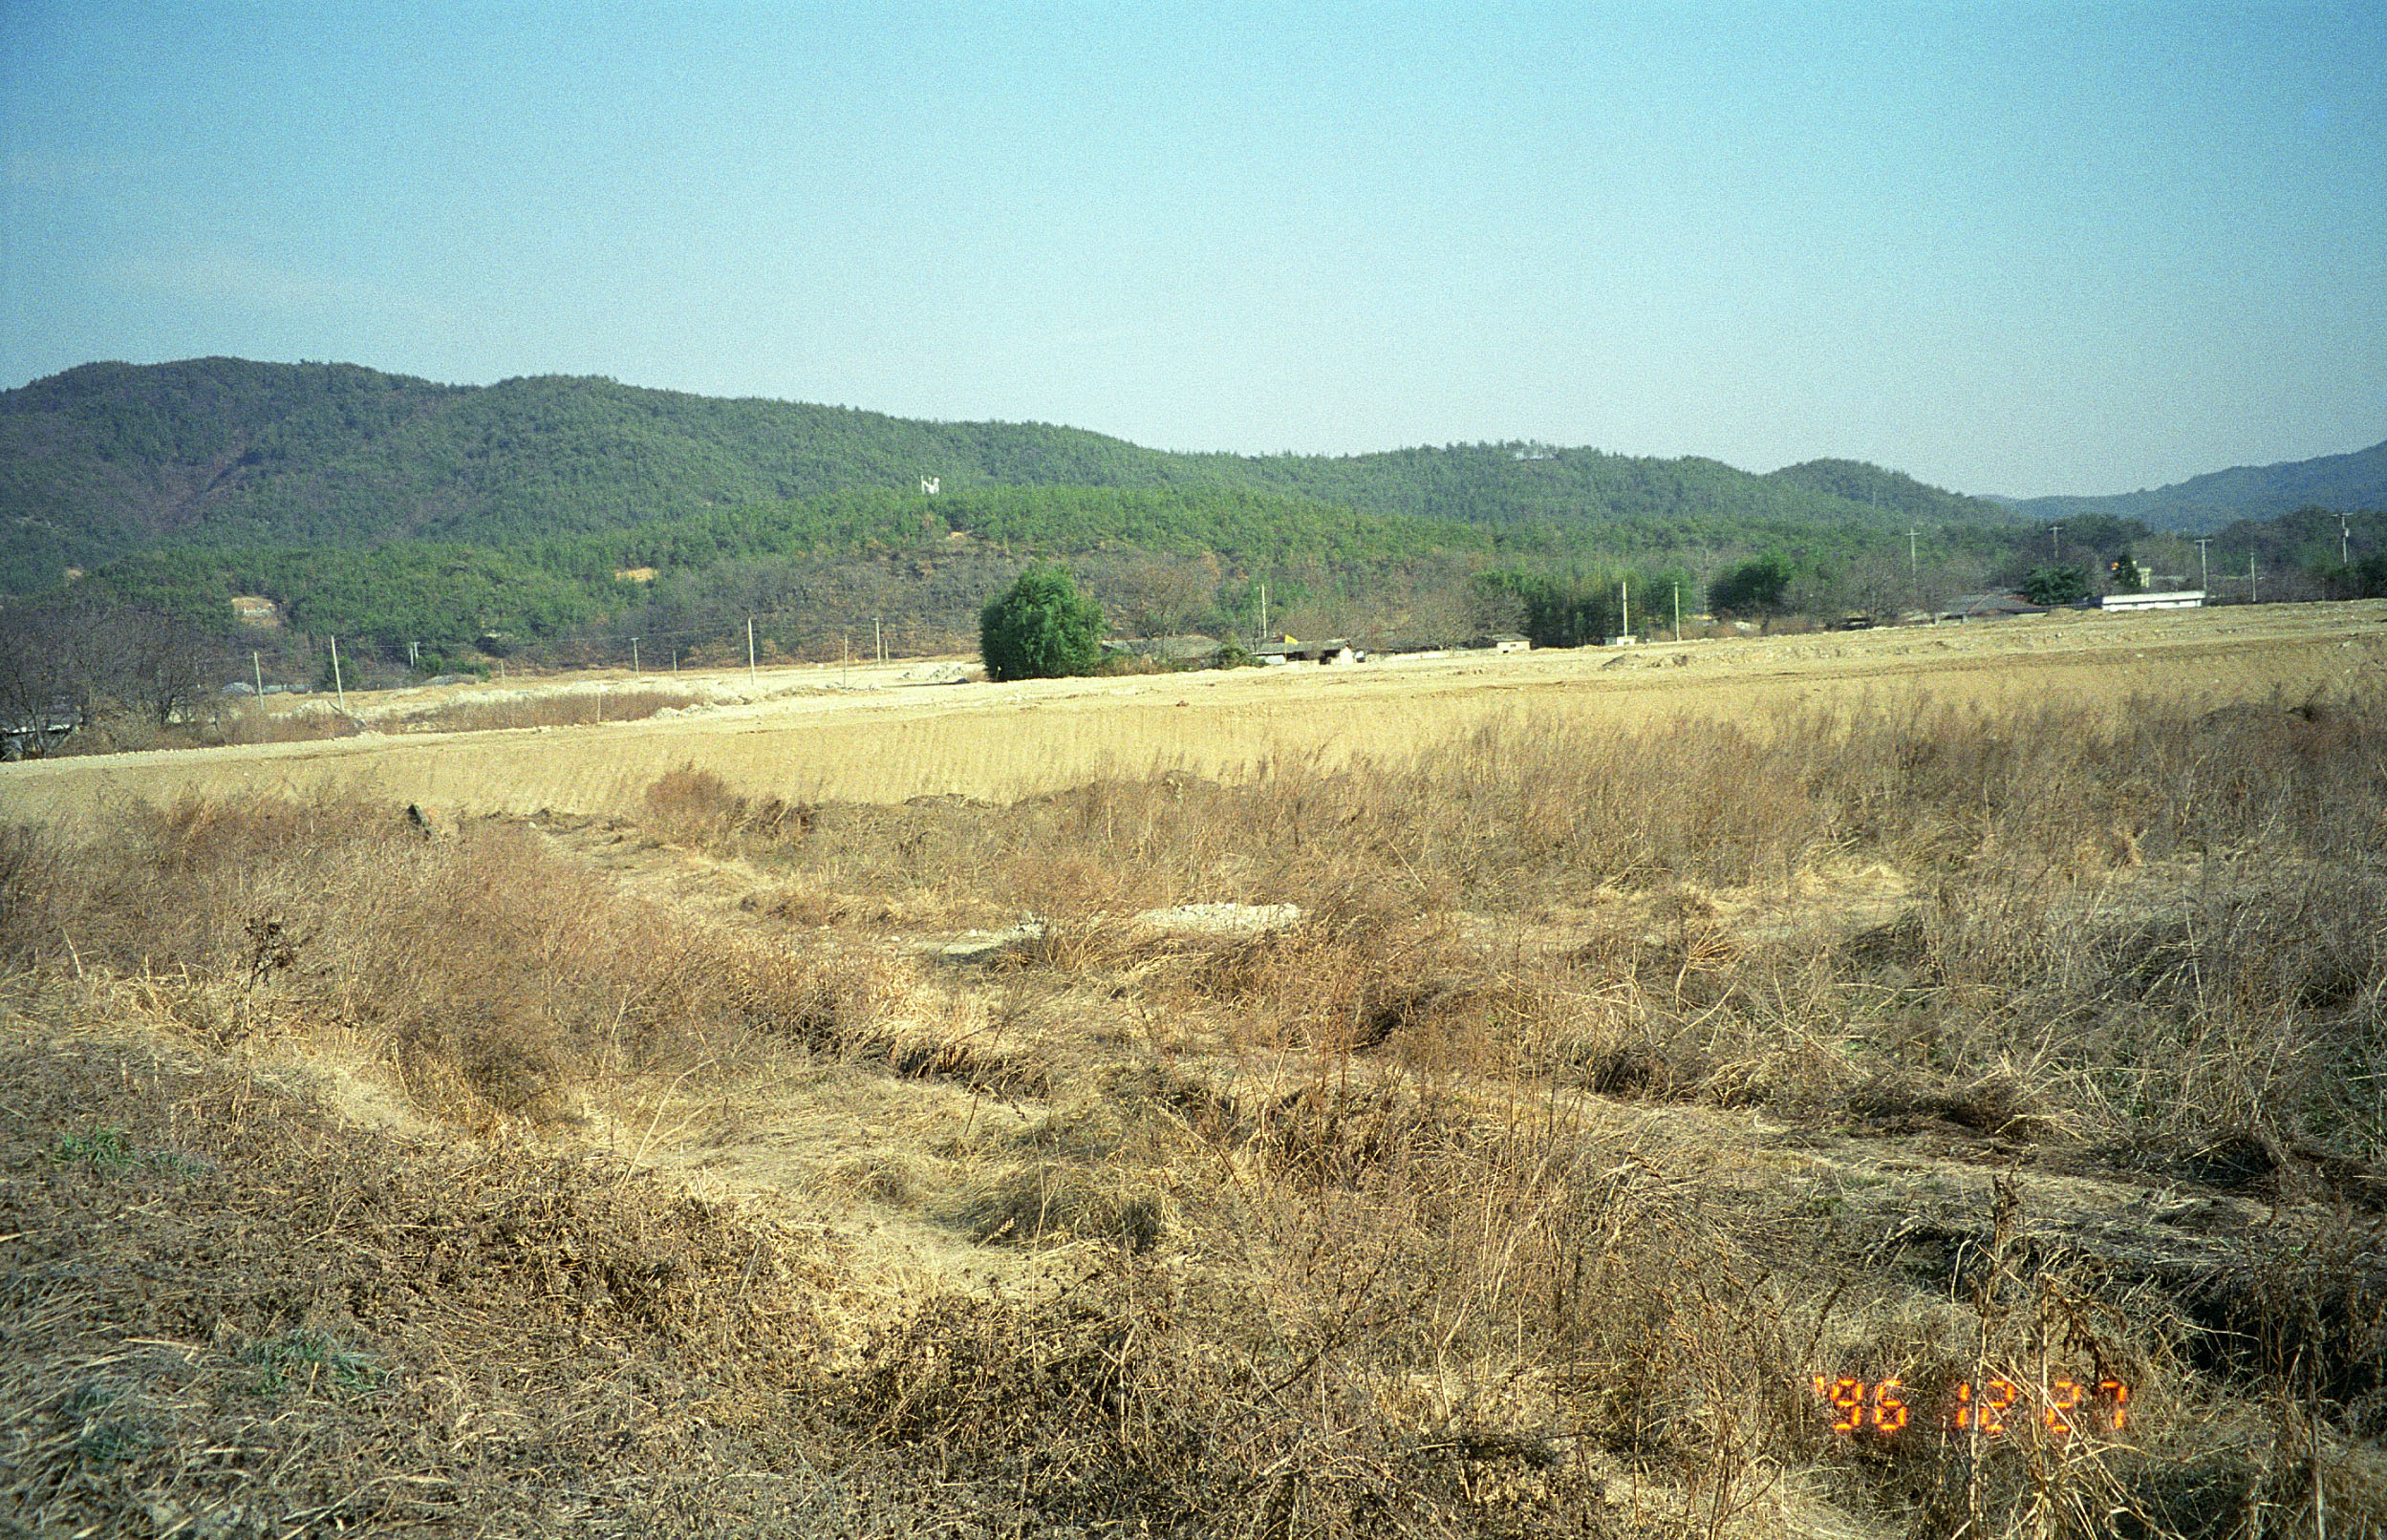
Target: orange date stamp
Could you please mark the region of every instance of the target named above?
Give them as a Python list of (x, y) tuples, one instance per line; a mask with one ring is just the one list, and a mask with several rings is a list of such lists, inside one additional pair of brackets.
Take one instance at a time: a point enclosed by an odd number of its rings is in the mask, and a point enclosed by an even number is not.
[[(1926, 1424), (1983, 1437), (1997, 1437), (2033, 1423), (2056, 1438), (2068, 1437), (2075, 1431), (2118, 1432), (2127, 1425), (2130, 1386), (2111, 1378), (2089, 1380), (2055, 1379), (2040, 1386), (2005, 1379), (1954, 1381), (1931, 1400)], [(1906, 1386), (1895, 1377), (1872, 1380), (1817, 1375), (1812, 1384), (1832, 1419), (1833, 1433), (1893, 1438), (1913, 1423), (1919, 1410)]]

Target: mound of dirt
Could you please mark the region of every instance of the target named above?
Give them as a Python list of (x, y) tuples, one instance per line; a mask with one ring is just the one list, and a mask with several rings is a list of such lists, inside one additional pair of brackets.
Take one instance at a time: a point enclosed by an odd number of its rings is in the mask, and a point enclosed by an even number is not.
[(222, 1061), (13, 1033), (0, 1039), (0, 1075), (15, 1115), (0, 1124), (0, 1446), (9, 1449), (0, 1528), (11, 1532), (247, 1536), (351, 1529), (554, 1530), (595, 1522), (662, 1534), (800, 1525), (823, 1486), (806, 1465), (807, 1403), (823, 1371), (824, 1317), (840, 1308), (833, 1257), (818, 1235), (657, 1187), (600, 1162), (419, 1144), (340, 1123), (322, 1102), (272, 1087)]

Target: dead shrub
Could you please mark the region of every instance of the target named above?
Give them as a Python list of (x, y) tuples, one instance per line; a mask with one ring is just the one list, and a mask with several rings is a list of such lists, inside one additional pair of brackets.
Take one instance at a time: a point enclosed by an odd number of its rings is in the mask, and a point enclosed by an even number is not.
[(1647, 1042), (1630, 1042), (1612, 1048), (1579, 1065), (1580, 1083), (1598, 1094), (1619, 1100), (1666, 1102), (1695, 1099), (1712, 1073), (1712, 1065), (1696, 1050), (1667, 1052)]
[(948, 1082), (986, 1094), (1008, 1097), (1043, 1098), (1052, 1093), (1054, 1070), (1046, 1055), (1033, 1044), (1006, 1045), (977, 1033), (951, 1034), (918, 1027), (897, 1028), (866, 1024), (842, 1030), (824, 1048), (846, 1059), (881, 1064), (897, 1078)]
[(1951, 1087), (1895, 1071), (1883, 1071), (1849, 1094), (1846, 1104), (1850, 1113), (1880, 1133), (1914, 1132), (1938, 1123), (1997, 1138), (2032, 1139), (2052, 1131), (2032, 1087), (2011, 1072), (1991, 1073), (1961, 1086)]
[(1044, 1161), (1004, 1168), (981, 1177), (952, 1217), (979, 1243), (1035, 1247), (1055, 1240), (1107, 1240), (1136, 1252), (1148, 1251), (1175, 1227), (1174, 1207), (1165, 1186), (1147, 1171), (1133, 1171), (1112, 1165), (1088, 1165), (1065, 1161)]
[(806, 928), (823, 928), (840, 924), (854, 916), (854, 907), (849, 896), (823, 891), (810, 886), (785, 886), (748, 896), (741, 901), (741, 908), (750, 912), (763, 913)]
[(61, 874), (61, 853), (53, 837), (38, 829), (0, 823), (0, 957), (20, 965), (37, 960), (44, 947), (54, 945), (54, 936), (63, 940), (52, 917), (54, 899)]
[(810, 823), (811, 809), (770, 799), (756, 801), (732, 792), (715, 773), (687, 764), (664, 774), (647, 788), (643, 800), (647, 824), (657, 836), (669, 842), (731, 854), (800, 840)]
[(470, 822), (446, 838), (428, 839), (401, 809), (361, 801), (301, 802), (261, 799), (129, 810), (119, 825), (62, 856), (64, 880), (51, 890), (52, 922), (75, 941), (83, 967), (154, 980), (147, 988), (190, 1031), (219, 1041), (254, 1031), (344, 1030), (378, 1046), (416, 1103), (430, 1114), (477, 1127), (492, 1119), (546, 1122), (568, 1116), (577, 1092), (613, 1077), (726, 1066), (766, 1037), (817, 1035), (853, 985), (720, 931), (700, 931), (618, 896), (601, 877), (553, 855), (529, 832), (498, 821)]
[(1354, 1083), (1322, 1080), (1255, 1111), (1252, 1143), (1273, 1176), (1316, 1187), (1350, 1187), (1367, 1175), (1462, 1149), (1474, 1133), (1473, 1118), (1447, 1102), (1421, 1097), (1399, 1080)]
[[(606, 1166), (499, 1148), (477, 1153), (416, 1146), (343, 1123), (326, 1108), (212, 1059), (0, 1034), (0, 1070), (15, 1115), (0, 1126), (0, 1228), (9, 1267), (0, 1288), (0, 1435), (15, 1452), (0, 1481), (0, 1526), (31, 1534), (550, 1529), (600, 1488), (610, 1508), (660, 1533), (699, 1533), (725, 1521), (761, 1529), (787, 1527), (809, 1490), (770, 1473), (800, 1470), (839, 1275), (818, 1245), (763, 1216), (689, 1199)], [(125, 1160), (107, 1166), (54, 1161), (53, 1150), (97, 1128)]]
[(310, 708), (274, 713), (253, 708), (226, 712), (219, 718), (209, 746), (307, 742), (355, 737), (363, 730), (354, 718), (337, 710)]
[(1477, 965), (1458, 957), (1452, 930), (1445, 920), (1403, 914), (1397, 907), (1333, 908), (1306, 915), (1298, 925), (1187, 949), (1194, 965), (1179, 975), (1182, 987), (1196, 998), (1236, 1008), (1237, 1039), (1253, 1045), (1302, 1045), (1332, 1053), (1375, 1049), (1401, 1035), (1424, 1057), (1445, 1056), (1455, 1040), (1452, 1028), (1491, 1007), (1498, 993), (1486, 983), (1466, 976)]
[(391, 719), (389, 729), (406, 732), (466, 732), (567, 727), (643, 720), (666, 710), (676, 711), (709, 702), (706, 696), (679, 690), (634, 686), (628, 688), (464, 695)]

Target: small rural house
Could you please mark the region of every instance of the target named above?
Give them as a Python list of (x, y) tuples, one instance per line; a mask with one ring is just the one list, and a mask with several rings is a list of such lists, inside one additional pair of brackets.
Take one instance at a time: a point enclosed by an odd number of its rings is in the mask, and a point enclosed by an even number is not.
[(1252, 649), (1252, 654), (1263, 664), (1276, 665), (1302, 662), (1323, 665), (1344, 664), (1363, 660), (1363, 655), (1342, 637), (1307, 642), (1289, 636), (1281, 636)]
[(2019, 615), (2041, 615), (2051, 612), (2048, 607), (2035, 605), (2015, 594), (2001, 592), (1984, 592), (1957, 596), (1942, 613), (1942, 620), (1952, 621), (1997, 618)]
[(2109, 593), (2100, 599), (2100, 609), (2109, 611), (2117, 611), (2202, 608), (2206, 594), (2200, 590), (2163, 590), (2128, 593)]

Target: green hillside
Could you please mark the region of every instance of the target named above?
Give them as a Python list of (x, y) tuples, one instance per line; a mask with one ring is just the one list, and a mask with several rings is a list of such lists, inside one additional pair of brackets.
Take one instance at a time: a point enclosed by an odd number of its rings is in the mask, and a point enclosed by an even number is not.
[(1768, 481), (1865, 505), (1896, 520), (1911, 520), (1923, 524), (2006, 523), (2012, 517), (1993, 500), (1971, 497), (1926, 485), (1904, 474), (1856, 461), (1824, 458), (1787, 467), (1769, 474)]
[[(934, 498), (890, 491), (854, 491), (646, 523), (613, 531), (485, 545), (441, 540), (395, 540), (376, 546), (164, 545), (130, 553), (95, 569), (81, 587), (198, 620), (220, 620), (232, 594), (270, 596), (294, 629), (366, 635), (399, 650), (409, 638), (458, 648), (487, 632), (548, 638), (601, 619), (622, 619), (658, 607), (721, 611), (704, 624), (724, 631), (744, 609), (780, 609), (788, 594), (817, 588), (822, 571), (856, 562), (898, 563), (917, 580), (955, 565), (1005, 571), (1033, 556), (1124, 552), (1180, 558), (1219, 557), (1233, 569), (1362, 570), (1443, 553), (1492, 553), (1498, 542), (1472, 525), (1371, 514), (1265, 493), (1066, 487), (989, 487)], [(660, 580), (652, 587), (615, 577), (624, 569), (653, 569)]]
[(1196, 455), (1157, 452), (1089, 432), (1032, 423), (937, 423), (803, 403), (710, 398), (586, 378), (543, 377), (460, 388), (339, 364), (277, 365), (213, 357), (162, 365), (90, 364), (0, 395), (0, 590), (25, 592), (54, 586), (64, 574), (153, 547), (368, 547), (401, 539), (499, 546), (655, 525), (730, 508), (769, 508), (846, 492), (908, 493), (934, 476), (947, 497), (1000, 487), (1077, 487), (1279, 496), (1357, 512), (1514, 531), (1540, 526), (1563, 544), (1586, 529), (1632, 527), (1638, 540), (1672, 545), (1710, 539), (1718, 524), (1887, 526), (1923, 511), (1913, 498), (1928, 493), (1932, 519), (2005, 523), (2001, 509), (1857, 466), (1902, 496), (1802, 467), (1762, 478), (1702, 459), (1665, 460), (1517, 444), (1454, 445), (1347, 457)]

